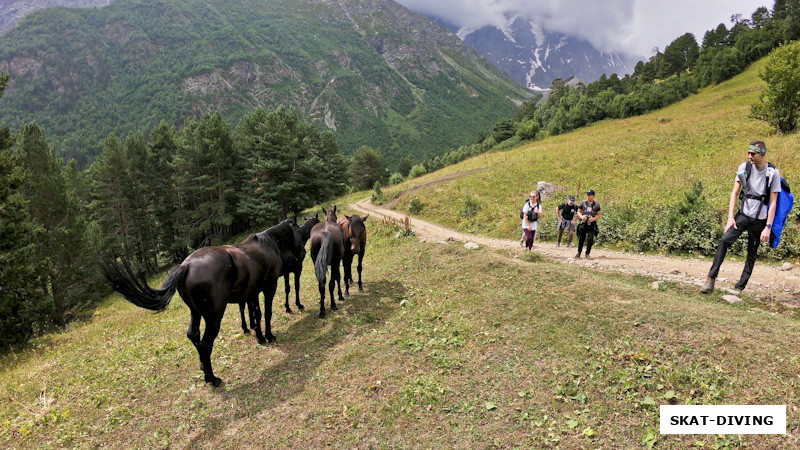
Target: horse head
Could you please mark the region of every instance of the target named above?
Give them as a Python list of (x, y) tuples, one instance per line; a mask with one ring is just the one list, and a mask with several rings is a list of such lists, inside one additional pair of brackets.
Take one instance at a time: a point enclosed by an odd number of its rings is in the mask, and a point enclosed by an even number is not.
[(299, 228), (301, 233), (301, 237), (303, 245), (307, 242), (310, 237), (311, 230), (316, 224), (320, 222), (317, 213), (315, 216), (306, 218), (303, 224)]
[(367, 234), (364, 222), (369, 216), (361, 217), (357, 215), (349, 216), (345, 215), (348, 231), (349, 237), (350, 249), (353, 254), (358, 254), (362, 252), (366, 242)]
[(336, 223), (337, 221), (337, 217), (336, 213), (337, 211), (337, 207), (338, 206), (334, 205), (332, 210), (327, 211), (323, 208), (322, 207), (322, 211), (326, 218), (326, 221), (328, 221)]

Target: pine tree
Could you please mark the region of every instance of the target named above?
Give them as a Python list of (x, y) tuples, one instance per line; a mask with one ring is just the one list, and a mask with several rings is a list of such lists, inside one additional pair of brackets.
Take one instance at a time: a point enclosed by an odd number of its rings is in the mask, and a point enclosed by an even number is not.
[(90, 207), (93, 221), (97, 224), (100, 234), (96, 247), (104, 253), (114, 256), (124, 256), (130, 260), (134, 258), (130, 246), (130, 232), (129, 225), (130, 207), (125, 191), (128, 187), (127, 177), (128, 169), (123, 147), (116, 135), (112, 134), (104, 141), (103, 150), (99, 158), (89, 167), (89, 176), (91, 187), (91, 200)]
[(37, 242), (37, 253), (48, 269), (41, 277), (42, 289), (53, 307), (51, 317), (53, 324), (60, 326), (66, 325), (71, 312), (96, 300), (91, 293), (95, 284), (91, 280), (96, 277), (87, 240), (87, 226), (81, 214), (79, 199), (68, 187), (61, 160), (47, 143), (44, 132), (35, 124), (27, 124), (19, 131), (18, 146), (26, 171), (37, 175), (26, 180), (24, 192), (29, 201), (29, 209), (32, 217), (43, 230)]
[[(29, 176), (13, 150), (14, 139), (8, 127), (1, 127), (0, 132), (0, 345), (22, 342), (34, 333), (33, 323), (48, 312), (41, 310), (45, 300), (39, 277), (43, 268), (36, 252), (36, 244), (40, 231), (30, 216), (27, 202), (23, 195), (22, 190)], [(8, 76), (0, 74), (0, 97), (2, 97)]]
[(149, 204), (152, 209), (152, 214), (156, 224), (156, 234), (158, 249), (169, 256), (172, 262), (178, 262), (188, 255), (186, 247), (178, 237), (178, 223), (181, 211), (181, 198), (173, 180), (174, 176), (174, 156), (177, 152), (175, 129), (162, 121), (151, 133), (148, 145), (148, 158), (150, 175), (149, 190)]
[(184, 209), (186, 213), (181, 231), (182, 236), (190, 238), (189, 247), (205, 246), (222, 240), (231, 234), (240, 195), (239, 190), (243, 183), (243, 174), (242, 161), (234, 147), (230, 129), (218, 113), (206, 115), (199, 121), (188, 121), (180, 137), (175, 176), (176, 184), (185, 202)]

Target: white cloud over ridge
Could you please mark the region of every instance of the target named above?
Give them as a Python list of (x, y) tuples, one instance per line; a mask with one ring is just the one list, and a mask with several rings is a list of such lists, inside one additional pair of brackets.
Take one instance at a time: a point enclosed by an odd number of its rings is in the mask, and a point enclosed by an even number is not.
[(638, 57), (649, 57), (654, 46), (662, 49), (679, 36), (687, 32), (693, 33), (701, 45), (704, 33), (722, 23), (729, 27), (731, 14), (739, 14), (748, 19), (758, 7), (765, 6), (771, 9), (774, 2), (765, 0), (609, 0), (602, 1), (586, 0), (395, 0), (400, 4), (420, 13), (439, 17), (460, 27), (477, 28), (488, 25), (501, 26), (509, 19), (515, 16), (530, 18), (550, 32), (559, 32), (583, 38), (602, 51), (623, 53)]

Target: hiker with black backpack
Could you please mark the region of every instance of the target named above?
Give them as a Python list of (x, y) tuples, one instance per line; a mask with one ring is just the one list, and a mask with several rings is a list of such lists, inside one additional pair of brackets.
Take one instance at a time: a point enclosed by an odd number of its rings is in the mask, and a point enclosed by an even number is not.
[(578, 246), (578, 251), (576, 255), (576, 259), (580, 259), (584, 244), (586, 244), (586, 249), (585, 258), (589, 260), (593, 259), (590, 255), (593, 244), (598, 231), (598, 227), (596, 221), (601, 217), (601, 208), (599, 203), (595, 201), (595, 191), (591, 189), (586, 192), (587, 199), (583, 201), (578, 208), (577, 215), (580, 223), (577, 227), (577, 233), (579, 241)]
[(530, 251), (533, 247), (536, 231), (538, 230), (539, 220), (541, 217), (541, 206), (539, 202), (539, 195), (537, 191), (532, 191), (529, 198), (525, 203), (520, 214), (522, 221), (522, 227), (525, 239), (525, 247)]
[[(733, 188), (729, 200), (728, 219), (706, 282), (701, 289), (702, 293), (713, 293), (716, 278), (728, 250), (744, 231), (748, 232), (747, 256), (742, 274), (734, 289), (739, 293), (745, 288), (752, 273), (760, 243), (769, 241), (775, 218), (778, 194), (781, 190), (781, 178), (778, 170), (773, 164), (767, 162), (765, 157), (767, 149), (765, 143), (760, 140), (754, 140), (749, 144), (748, 151), (749, 161), (742, 163), (738, 168)], [(739, 211), (733, 214), (738, 203)]]
[(575, 196), (569, 196), (568, 201), (561, 204), (557, 207), (556, 213), (558, 218), (557, 233), (557, 247), (560, 247), (563, 231), (568, 230), (567, 248), (571, 247), (571, 242), (576, 228), (575, 225), (575, 215), (578, 209), (578, 206), (575, 202)]

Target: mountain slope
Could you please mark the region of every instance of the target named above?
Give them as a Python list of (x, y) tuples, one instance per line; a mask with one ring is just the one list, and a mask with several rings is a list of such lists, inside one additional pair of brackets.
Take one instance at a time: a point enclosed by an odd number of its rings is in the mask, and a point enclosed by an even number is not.
[(6, 0), (0, 4), (0, 35), (10, 30), (25, 16), (34, 11), (45, 8), (57, 6), (75, 8), (89, 8), (105, 6), (116, 0)]
[(0, 110), (0, 122), (16, 126), (35, 119), (67, 155), (90, 159), (107, 134), (147, 131), (162, 119), (178, 124), (188, 116), (219, 109), (233, 123), (251, 108), (293, 104), (319, 124), (333, 129), (346, 152), (364, 144), (382, 148), (393, 162), (410, 153), (424, 158), (443, 152), (446, 148), (473, 141), (476, 132), (513, 113), (527, 92), (444, 29), (389, 0), (341, 0), (334, 2), (297, 1), (265, 2), (250, 0), (214, 1), (186, 0), (130, 0), (91, 10), (49, 9), (32, 14), (0, 39), (0, 71), (11, 72), (12, 79)]
[(597, 50), (587, 41), (560, 33), (548, 32), (534, 21), (518, 16), (510, 18), (502, 27), (486, 26), (479, 28), (461, 28), (441, 22), (455, 33), (468, 45), (489, 59), (494, 65), (507, 73), (517, 82), (533, 90), (548, 89), (554, 79), (561, 78), (565, 80), (576, 77), (585, 83), (596, 81), (603, 74), (610, 75), (616, 73), (621, 76), (633, 72), (637, 59), (617, 53), (607, 53)]

